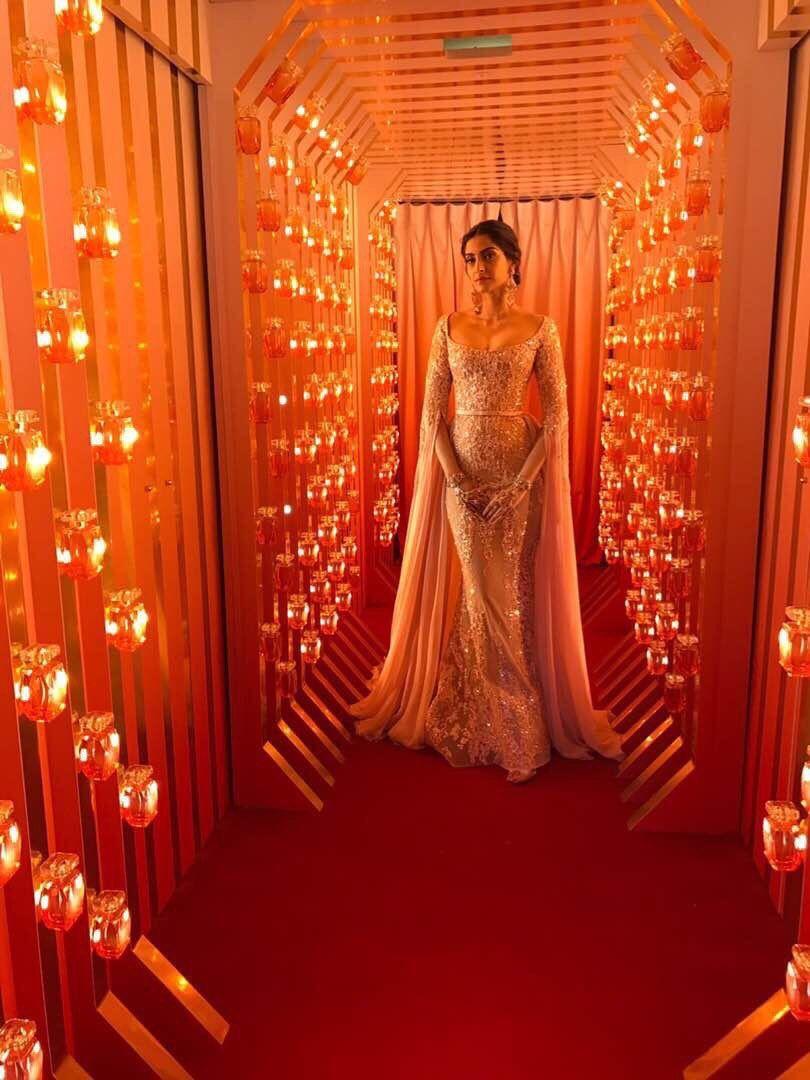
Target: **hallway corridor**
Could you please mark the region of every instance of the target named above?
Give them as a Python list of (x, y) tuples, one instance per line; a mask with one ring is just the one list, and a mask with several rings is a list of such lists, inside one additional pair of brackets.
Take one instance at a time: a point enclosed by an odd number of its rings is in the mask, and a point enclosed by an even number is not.
[[(321, 815), (238, 811), (228, 815), (153, 931), (154, 941), (233, 1025), (222, 1051), (203, 1063), (184, 1062), (195, 1077), (272, 1077), (276, 1080), (517, 1080), (541, 1078), (671, 1079), (779, 987), (791, 942), (743, 846), (734, 840), (628, 833), (611, 762), (553, 760), (527, 787), (509, 786), (498, 769), (451, 770), (437, 754), (355, 741), (332, 795)], [(763, 1073), (730, 1071), (715, 1074), (755, 1079)]]

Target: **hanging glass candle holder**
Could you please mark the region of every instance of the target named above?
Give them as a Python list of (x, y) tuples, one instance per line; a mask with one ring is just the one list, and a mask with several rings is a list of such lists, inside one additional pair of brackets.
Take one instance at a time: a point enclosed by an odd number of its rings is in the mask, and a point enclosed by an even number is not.
[(688, 414), (693, 421), (707, 421), (712, 416), (714, 395), (714, 388), (710, 378), (702, 373), (697, 373), (693, 379), (689, 394)]
[(13, 801), (1, 799), (0, 804), (0, 889), (8, 882), (20, 866), (22, 843), (21, 832), (16, 818), (14, 805)]
[(241, 267), (243, 288), (250, 293), (263, 293), (267, 290), (269, 273), (264, 254), (260, 249), (248, 249), (243, 255)]
[(272, 392), (271, 383), (264, 381), (256, 381), (251, 384), (249, 403), (249, 420), (255, 424), (269, 424), (272, 417)]
[(680, 345), (682, 330), (682, 322), (680, 314), (676, 312), (666, 312), (660, 326), (658, 337), (659, 343), (663, 351), (672, 351), (677, 349)]
[(115, 720), (113, 712), (94, 711), (78, 717), (74, 725), (74, 742), (77, 765), (81, 772), (91, 781), (103, 781), (117, 771), (120, 749), (120, 738), (115, 726)]
[(57, 563), (61, 572), (76, 580), (89, 580), (95, 577), (101, 572), (107, 547), (100, 528), (97, 511), (91, 508), (55, 512), (55, 530)]
[(125, 768), (120, 767), (118, 771), (119, 803), (122, 820), (133, 828), (147, 828), (158, 814), (158, 784), (152, 766), (141, 764), (134, 764)]
[(337, 582), (335, 585), (335, 605), (338, 612), (344, 613), (352, 611), (352, 594), (350, 582)]
[(236, 131), (237, 147), (241, 153), (251, 156), (259, 154), (261, 147), (261, 125), (255, 105), (247, 105), (239, 108), (236, 121)]
[(364, 157), (360, 157), (347, 169), (346, 178), (351, 184), (356, 186), (362, 181), (366, 174), (368, 169), (368, 160)]
[(790, 1011), (797, 1020), (804, 1021), (810, 1020), (810, 946), (802, 944), (795, 944), (792, 949), (792, 959), (787, 963), (785, 982), (785, 990)]
[(259, 629), (260, 654), (268, 664), (273, 664), (281, 658), (281, 626), (279, 622), (274, 620), (261, 623)]
[(710, 174), (706, 171), (694, 170), (687, 175), (686, 184), (686, 207), (689, 217), (698, 217), (708, 210), (711, 194), (711, 181)]
[(130, 653), (135, 651), (143, 645), (146, 640), (146, 634), (149, 616), (142, 599), (142, 590), (137, 586), (104, 592), (105, 615), (105, 626), (108, 642), (120, 651)]
[(13, 79), (14, 83), (13, 98), (19, 119), (30, 119), (39, 125), (54, 126), (63, 123), (67, 109), (66, 83), (61, 65), (56, 61), (56, 45), (41, 39), (20, 39), (14, 51)]
[(82, 912), (85, 894), (85, 885), (78, 854), (56, 852), (41, 862), (34, 872), (34, 902), (39, 920), (49, 929), (67, 931), (75, 924)]
[(779, 663), (790, 677), (810, 678), (810, 609), (790, 605), (786, 610), (786, 621), (782, 623), (778, 635)]
[(127, 464), (133, 460), (135, 444), (140, 436), (132, 421), (132, 410), (127, 402), (119, 400), (94, 402), (90, 424), (91, 445), (93, 449), (94, 460), (105, 465), (116, 465)]
[(295, 432), (294, 441), (294, 457), (299, 460), (302, 464), (309, 464), (317, 457), (317, 446), (314, 433), (308, 429), (299, 429)]
[(646, 653), (646, 660), (647, 670), (650, 675), (657, 676), (664, 676), (669, 670), (669, 660), (667, 646), (664, 641), (652, 640), (647, 644)]
[(276, 543), (278, 538), (278, 508), (274, 506), (260, 506), (256, 512), (256, 536), (257, 544), (261, 547), (268, 547)]
[(282, 105), (287, 101), (303, 78), (303, 68), (290, 57), (285, 56), (270, 77), (265, 88), (270, 99), (277, 105)]
[(704, 336), (704, 326), (703, 309), (698, 306), (688, 306), (683, 309), (681, 329), (680, 347), (685, 350), (692, 351), (699, 349), (702, 344)]
[(311, 572), (309, 589), (311, 599), (318, 604), (323, 604), (331, 601), (332, 591), (332, 587), (325, 570), (318, 569)]
[(341, 239), (338, 250), (338, 264), (341, 269), (350, 270), (354, 268), (354, 251), (351, 242), (345, 239)]
[(332, 584), (336, 586), (344, 577), (346, 572), (346, 564), (339, 544), (330, 546), (327, 551), (325, 567), (327, 575)]
[(289, 593), (287, 601), (287, 614), (288, 624), (292, 629), (301, 630), (306, 626), (310, 611), (310, 606), (308, 602), (306, 593)]
[(625, 615), (629, 621), (634, 621), (638, 610), (643, 610), (640, 588), (631, 588), (626, 590), (624, 603)]
[(262, 343), (263, 353), (266, 359), (274, 359), (283, 357), (287, 354), (289, 341), (289, 333), (286, 322), (281, 316), (271, 316), (264, 324), (262, 332)]
[(696, 154), (702, 148), (704, 141), (704, 136), (702, 128), (699, 122), (693, 119), (682, 122), (679, 128), (678, 143), (681, 154), (685, 157), (690, 157)]
[(727, 82), (721, 81), (715, 86), (701, 95), (699, 105), (699, 115), (701, 125), (706, 132), (713, 134), (719, 132), (729, 125), (730, 111), (730, 94)]
[(298, 292), (298, 282), (295, 264), (292, 259), (280, 259), (276, 264), (273, 279), (273, 289), (280, 298), (290, 299)]
[[(668, 582), (671, 593), (675, 598), (683, 599), (690, 595), (692, 588), (692, 561), (689, 557), (672, 558), (668, 578)], [(691, 512), (686, 511), (686, 516)]]
[(765, 802), (765, 813), (762, 824), (763, 843), (764, 853), (770, 866), (778, 872), (790, 872), (798, 868), (804, 860), (806, 851), (806, 834), (799, 824), (799, 811), (792, 801), (772, 801)]
[(307, 245), (314, 255), (321, 255), (324, 249), (325, 235), (325, 228), (323, 223), (318, 218), (314, 218), (309, 224), (308, 230), (308, 234), (306, 239)]
[(634, 636), (637, 643), (647, 645), (649, 641), (655, 637), (655, 626), (653, 613), (649, 611), (637, 611), (634, 622)]
[(337, 633), (339, 626), (339, 613), (334, 603), (329, 602), (321, 604), (319, 612), (319, 624), (321, 633), (327, 636), (332, 636)]
[(60, 30), (80, 36), (92, 36), (98, 32), (103, 22), (103, 8), (101, 0), (55, 0), (55, 13), (57, 24)]
[(16, 657), (17, 670), (15, 681), (15, 693), (19, 714), (35, 722), (48, 723), (61, 714), (66, 705), (68, 689), (68, 676), (61, 658), (61, 648), (55, 644), (34, 644), (20, 650)]
[(675, 638), (673, 649), (673, 670), (688, 679), (699, 673), (700, 663), (699, 638), (693, 634), (679, 634)]
[(314, 627), (303, 630), (300, 643), (300, 652), (305, 663), (312, 664), (316, 663), (319, 659), (321, 655), (322, 643), (318, 630)]
[(78, 292), (68, 289), (40, 290), (36, 295), (36, 323), (37, 344), (42, 359), (55, 364), (73, 364), (84, 359), (89, 340), (84, 317), (80, 305)]
[(311, 567), (317, 564), (320, 551), (320, 545), (317, 534), (314, 530), (303, 530), (299, 533), (298, 542), (298, 558), (301, 565), (307, 567)]
[(130, 943), (131, 935), (131, 918), (125, 893), (120, 890), (88, 890), (88, 908), (90, 941), (94, 952), (103, 959), (112, 960), (120, 958)]
[(297, 691), (298, 683), (296, 661), (292, 660), (277, 660), (275, 667), (277, 678), (277, 685), (281, 698), (290, 699), (294, 697)]
[(667, 601), (659, 601), (656, 606), (655, 617), (656, 636), (661, 640), (667, 642), (674, 640), (679, 632), (680, 624), (675, 603)]
[(0, 414), (0, 484), (12, 491), (32, 491), (44, 482), (46, 470), (52, 459), (51, 453), (45, 444), (41, 430), (39, 414), (33, 410), (18, 410), (14, 413)]
[(703, 59), (685, 35), (679, 32), (674, 32), (661, 44), (661, 51), (664, 58), (676, 75), (685, 80), (692, 79), (703, 66)]
[(271, 476), (275, 478), (286, 476), (288, 474), (292, 460), (292, 454), (289, 439), (285, 437), (273, 438), (270, 442), (269, 458), (270, 472)]
[(280, 202), (278, 194), (274, 189), (268, 189), (260, 195), (256, 205), (257, 219), (257, 230), (274, 234), (278, 234), (282, 224)]
[(9, 1019), (0, 1026), (0, 1065), (4, 1070), (3, 1076), (8, 1080), (40, 1080), (43, 1075), (44, 1056), (42, 1046), (37, 1034), (36, 1023), (32, 1020), (14, 1017)]
[(671, 672), (664, 675), (663, 703), (669, 714), (678, 715), (686, 709), (686, 681), (683, 675)]
[[(21, 229), (24, 218), (24, 205), (22, 197), (22, 188), (18, 172), (13, 168), (0, 167), (0, 234), (15, 234)], [(13, 155), (10, 149), (0, 144), (0, 162), (11, 159)]]
[(275, 557), (274, 570), (274, 583), (277, 591), (287, 593), (295, 589), (296, 557), (292, 552), (278, 552)]
[(668, 531), (675, 531), (683, 527), (685, 511), (683, 504), (683, 497), (678, 490), (662, 491), (659, 502), (659, 518), (662, 528)]
[(117, 256), (121, 241), (121, 233), (116, 209), (111, 205), (111, 195), (106, 187), (83, 187), (80, 192), (79, 203), (75, 214), (73, 232), (78, 254), (88, 258), (113, 258)]
[(271, 136), (270, 141), (267, 160), (270, 174), (272, 176), (288, 177), (292, 175), (295, 167), (295, 162), (286, 140), (279, 136)]
[(327, 103), (325, 98), (317, 93), (311, 93), (304, 102), (298, 105), (293, 115), (293, 123), (303, 131), (316, 131), (320, 126)]
[(713, 282), (720, 273), (722, 257), (718, 236), (710, 234), (698, 237), (695, 265), (695, 282)]
[(305, 220), (303, 212), (298, 206), (292, 206), (289, 211), (284, 223), (284, 233), (286, 238), (290, 240), (292, 244), (301, 245), (307, 241), (308, 233), (308, 227)]
[(801, 803), (805, 810), (810, 806), (810, 744), (805, 749), (805, 760), (802, 768), (800, 781), (801, 787)]

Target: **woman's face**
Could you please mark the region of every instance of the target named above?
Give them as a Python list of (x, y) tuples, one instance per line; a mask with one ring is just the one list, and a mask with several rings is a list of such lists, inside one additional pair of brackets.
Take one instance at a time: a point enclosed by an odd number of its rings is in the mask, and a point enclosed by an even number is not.
[(465, 271), (475, 290), (483, 293), (503, 288), (509, 279), (510, 261), (492, 239), (484, 235), (477, 235), (468, 240), (464, 251)]

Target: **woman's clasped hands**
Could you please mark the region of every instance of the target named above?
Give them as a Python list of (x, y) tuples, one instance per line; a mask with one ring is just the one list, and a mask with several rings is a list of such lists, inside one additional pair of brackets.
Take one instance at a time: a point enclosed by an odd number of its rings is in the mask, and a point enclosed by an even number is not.
[(448, 484), (452, 487), (459, 499), (467, 509), (489, 523), (497, 523), (506, 514), (514, 510), (528, 493), (530, 482), (520, 477), (498, 484), (488, 483), (478, 484), (471, 478), (460, 472), (448, 478)]

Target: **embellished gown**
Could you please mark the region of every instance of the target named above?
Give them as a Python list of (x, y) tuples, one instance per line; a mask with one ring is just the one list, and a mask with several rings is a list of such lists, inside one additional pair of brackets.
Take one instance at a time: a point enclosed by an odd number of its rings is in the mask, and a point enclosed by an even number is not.
[[(557, 327), (549, 316), (528, 340), (494, 350), (460, 344), (449, 337), (448, 316), (441, 316), (433, 333), (420, 426), (419, 450), (409, 522), (387, 656), (375, 671), (369, 695), (350, 706), (359, 733), (374, 740), (385, 735), (413, 749), (429, 744), (455, 766), (495, 764), (509, 770), (535, 769), (549, 761), (552, 747), (565, 756), (586, 758), (592, 748), (608, 758), (622, 758), (620, 739), (609, 723), (609, 714), (592, 706), (582, 635), (568, 469), (568, 419), (564, 368)], [(447, 484), (434, 447), (438, 425), (447, 414), (451, 383), (455, 390), (455, 414), (447, 425), (459, 465), (468, 476), (493, 491), (514, 479), (538, 437), (545, 438), (546, 459), (541, 471), (517, 506), (493, 524), (467, 508)], [(522, 408), (528, 382), (533, 373), (539, 382), (544, 424)]]

